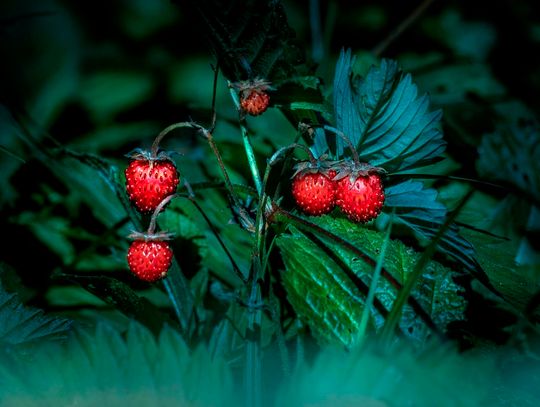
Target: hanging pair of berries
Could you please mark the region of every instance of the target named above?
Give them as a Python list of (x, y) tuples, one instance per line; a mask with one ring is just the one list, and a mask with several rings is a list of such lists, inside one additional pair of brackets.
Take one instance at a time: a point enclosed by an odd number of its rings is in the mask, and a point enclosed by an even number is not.
[(356, 222), (367, 222), (377, 217), (383, 206), (385, 197), (381, 177), (382, 169), (368, 164), (347, 161), (342, 163), (304, 162), (297, 165), (292, 184), (292, 193), (295, 200), (300, 209), (309, 215), (318, 216), (331, 212), (336, 205), (352, 220)]
[(129, 156), (131, 160), (125, 171), (127, 195), (138, 211), (144, 214), (153, 213), (149, 228), (146, 233), (135, 232), (130, 236), (133, 240), (128, 250), (127, 259), (131, 272), (143, 281), (154, 282), (165, 277), (172, 263), (173, 253), (168, 241), (170, 235), (163, 233), (154, 233), (155, 225), (157, 216), (174, 195), (177, 189), (180, 179), (176, 166), (167, 153), (163, 152), (157, 153), (161, 134), (156, 140), (151, 151), (137, 150)]

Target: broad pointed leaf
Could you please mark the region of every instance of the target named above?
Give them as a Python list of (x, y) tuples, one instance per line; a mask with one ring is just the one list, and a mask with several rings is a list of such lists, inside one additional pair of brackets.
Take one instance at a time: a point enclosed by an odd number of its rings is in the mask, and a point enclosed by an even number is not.
[(492, 134), (485, 134), (478, 150), (479, 158), (476, 164), (479, 173), (483, 176), (493, 180), (511, 183), (526, 193), (532, 195), (539, 203), (540, 199), (540, 149), (539, 145), (540, 133), (540, 124), (520, 128), (516, 126), (506, 129), (502, 129)]
[(5, 346), (18, 346), (28, 344), (34, 344), (46, 340), (55, 340), (65, 338), (70, 329), (71, 321), (61, 318), (44, 315), (43, 311), (33, 308), (28, 308), (23, 306), (16, 295), (6, 292), (0, 283), (0, 345)]
[[(336, 125), (351, 141), (363, 160), (384, 168), (390, 172), (394, 172), (424, 165), (441, 155), (445, 148), (445, 144), (438, 126), (441, 116), (441, 111), (429, 112), (429, 98), (425, 95), (418, 97), (417, 87), (412, 82), (411, 76), (400, 71), (395, 61), (383, 60), (379, 67), (372, 67), (364, 79), (353, 75), (350, 51), (343, 51), (337, 64), (334, 85), (334, 104)], [(338, 157), (344, 153), (344, 142), (337, 139)]]
[[(423, 274), (412, 293), (412, 297), (416, 299), (421, 307), (431, 318), (436, 325), (442, 329), (450, 322), (463, 319), (466, 301), (460, 294), (461, 288), (452, 280), (453, 272), (438, 262), (431, 260), (428, 264)], [(368, 258), (373, 261), (367, 261), (331, 239), (321, 236), (321, 240), (341, 258), (346, 265), (369, 286), (375, 263), (384, 239), (384, 233), (373, 231), (344, 219), (334, 219), (328, 216), (324, 216), (315, 221), (319, 225), (325, 229), (330, 231), (361, 251)], [(407, 279), (421, 255), (398, 240), (390, 240), (383, 265), (384, 270), (375, 295), (382, 303), (386, 309), (390, 309), (399, 288)], [(429, 333), (412, 307), (406, 305), (400, 325), (403, 330), (416, 338), (424, 339)], [(379, 317), (378, 324), (383, 323)]]
[[(351, 55), (350, 48), (346, 51), (342, 50), (341, 54), (336, 66), (334, 80), (333, 98), (336, 126), (346, 135), (351, 138), (353, 145), (357, 144), (358, 138), (361, 132), (362, 127), (356, 102), (356, 97), (353, 92), (353, 88), (351, 82), (352, 65), (354, 64), (354, 59)], [(338, 139), (336, 143), (338, 156), (342, 154), (345, 147), (343, 140)]]
[[(302, 362), (294, 372), (292, 378), (284, 383), (278, 390), (276, 406), (285, 407), (308, 406), (328, 407), (345, 406), (365, 407), (410, 406), (467, 407), (508, 405), (498, 402), (490, 403), (496, 375), (494, 370), (495, 360), (487, 355), (461, 354), (451, 347), (433, 344), (420, 352), (405, 341), (398, 341), (389, 350), (383, 351), (372, 343), (346, 352), (339, 349), (324, 348), (313, 360)], [(528, 369), (530, 373), (534, 376), (534, 369)], [(525, 406), (530, 404), (508, 404)], [(535, 383), (534, 379), (526, 382)]]
[[(430, 240), (444, 223), (447, 211), (446, 207), (437, 200), (437, 190), (430, 188), (425, 188), (422, 182), (410, 180), (385, 188), (386, 197), (384, 210), (388, 213), (395, 209), (395, 221), (409, 230), (421, 241)], [(447, 254), (471, 270), (478, 270), (478, 264), (476, 260), (473, 246), (466, 240), (458, 234), (457, 226), (451, 226), (439, 244), (439, 250)], [(383, 222), (386, 215), (382, 214), (379, 222)]]
[(282, 275), (284, 285), (287, 291), (288, 299), (300, 318), (309, 325), (315, 337), (322, 343), (340, 343), (346, 346), (350, 346), (354, 344), (356, 334), (358, 330), (363, 308), (363, 299), (359, 290), (347, 276), (345, 272), (319, 247), (300, 232), (296, 231), (291, 235), (282, 235), (277, 240), (286, 268)]
[(231, 372), (221, 360), (214, 359), (203, 346), (191, 351), (176, 331), (167, 327), (156, 338), (142, 326), (132, 323), (125, 335), (108, 325), (100, 324), (94, 329), (86, 331), (77, 331), (64, 346), (46, 344), (31, 355), (23, 358), (16, 355), (0, 355), (0, 399), (7, 405), (20, 405), (18, 401), (25, 400), (24, 405), (77, 405), (84, 399), (84, 405), (163, 405), (202, 406), (235, 405)]

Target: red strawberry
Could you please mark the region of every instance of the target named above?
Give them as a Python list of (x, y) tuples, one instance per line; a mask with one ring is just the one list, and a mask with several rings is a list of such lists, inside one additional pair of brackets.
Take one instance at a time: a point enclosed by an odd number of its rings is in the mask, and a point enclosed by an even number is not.
[(154, 282), (165, 277), (172, 261), (173, 253), (171, 248), (168, 242), (164, 240), (159, 240), (156, 238), (149, 240), (136, 240), (132, 242), (128, 250), (127, 259), (130, 270), (134, 274), (140, 279), (149, 282)]
[(135, 205), (140, 212), (146, 213), (153, 212), (161, 201), (168, 196), (175, 193), (179, 182), (179, 175), (175, 165), (169, 158), (148, 158), (143, 155), (136, 156), (125, 170), (126, 182), (126, 188), (129, 198)]
[(319, 216), (331, 212), (335, 206), (336, 190), (336, 184), (332, 179), (336, 174), (335, 170), (321, 168), (319, 163), (315, 166), (310, 163), (301, 163), (296, 167), (297, 171), (293, 177), (292, 188), (292, 194), (297, 204), (304, 213), (315, 216)]
[(367, 222), (377, 217), (380, 212), (384, 202), (385, 197), (380, 174), (383, 170), (379, 168), (369, 166), (368, 164), (352, 165), (350, 168), (339, 175), (337, 180), (336, 203), (351, 220), (358, 222)]
[(242, 111), (253, 116), (259, 115), (266, 111), (269, 105), (270, 98), (267, 92), (267, 90), (271, 89), (270, 82), (263, 79), (257, 79), (253, 80), (247, 80), (238, 82), (232, 85), (239, 90), (240, 106)]
[(268, 94), (262, 91), (256, 90), (254, 89), (241, 95), (240, 101), (240, 105), (243, 111), (253, 116), (259, 115), (266, 111), (268, 107), (270, 98)]

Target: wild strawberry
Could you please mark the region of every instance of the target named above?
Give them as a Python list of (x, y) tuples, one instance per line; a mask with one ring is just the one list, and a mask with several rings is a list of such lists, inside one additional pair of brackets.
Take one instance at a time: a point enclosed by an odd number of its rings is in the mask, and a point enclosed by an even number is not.
[(242, 111), (253, 116), (259, 115), (265, 112), (269, 105), (270, 98), (267, 92), (267, 90), (271, 89), (270, 82), (262, 79), (254, 79), (256, 80), (241, 81), (233, 85), (239, 90), (240, 102), (240, 106)]
[(165, 154), (161, 154), (156, 158), (152, 157), (146, 152), (140, 152), (132, 156), (132, 160), (125, 171), (126, 181), (126, 188), (129, 198), (140, 212), (145, 213), (153, 212), (161, 201), (168, 196), (175, 193), (179, 182), (179, 175), (175, 165)]
[(385, 197), (382, 183), (380, 173), (384, 171), (381, 168), (373, 167), (368, 164), (355, 164), (353, 163), (345, 167), (336, 178), (336, 203), (347, 216), (350, 219), (357, 222), (367, 222), (377, 217), (384, 203)]
[(315, 165), (308, 162), (303, 162), (296, 166), (297, 170), (293, 177), (292, 188), (292, 194), (297, 204), (304, 213), (315, 216), (319, 216), (331, 212), (335, 206), (336, 192), (336, 184), (332, 179), (336, 174), (335, 170), (325, 168), (320, 166), (320, 162)]
[(243, 111), (253, 116), (259, 115), (266, 111), (268, 107), (270, 98), (268, 94), (264, 92), (256, 90), (251, 90), (250, 92), (243, 95), (240, 100), (240, 105)]
[(130, 270), (134, 274), (140, 279), (149, 282), (154, 282), (165, 277), (172, 261), (173, 253), (171, 248), (168, 242), (155, 235), (148, 238), (148, 237), (133, 241), (128, 250), (127, 259)]

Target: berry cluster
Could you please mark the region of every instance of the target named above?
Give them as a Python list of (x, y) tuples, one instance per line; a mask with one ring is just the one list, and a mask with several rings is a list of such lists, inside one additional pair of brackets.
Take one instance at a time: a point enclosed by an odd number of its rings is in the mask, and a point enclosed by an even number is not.
[(348, 218), (356, 222), (367, 222), (377, 217), (383, 206), (385, 197), (381, 177), (382, 169), (368, 164), (346, 161), (338, 163), (318, 161), (314, 163), (310, 162), (303, 162), (297, 165), (292, 184), (292, 194), (299, 208), (308, 215), (317, 216), (329, 213), (337, 206), (346, 214)]
[(139, 212), (146, 214), (153, 213), (153, 217), (147, 233), (133, 233), (130, 237), (134, 239), (128, 250), (127, 259), (131, 272), (143, 281), (154, 282), (165, 277), (171, 265), (173, 253), (167, 240), (171, 237), (164, 233), (154, 233), (155, 218), (175, 193), (180, 179), (175, 163), (163, 152), (158, 155), (154, 152), (143, 151), (139, 150), (131, 156), (131, 161), (125, 171), (126, 181), (126, 191), (129, 198)]

